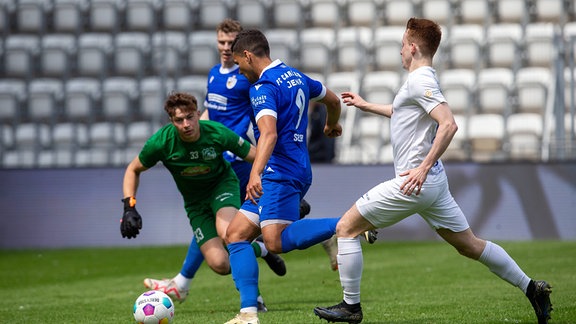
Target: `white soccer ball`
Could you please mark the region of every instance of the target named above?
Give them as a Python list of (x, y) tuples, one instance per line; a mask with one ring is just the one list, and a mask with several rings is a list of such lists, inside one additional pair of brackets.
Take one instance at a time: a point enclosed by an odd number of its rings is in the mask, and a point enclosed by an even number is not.
[(151, 290), (140, 295), (136, 300), (133, 307), (133, 314), (137, 323), (142, 324), (168, 324), (173, 322), (175, 306), (173, 302), (169, 296), (162, 292)]

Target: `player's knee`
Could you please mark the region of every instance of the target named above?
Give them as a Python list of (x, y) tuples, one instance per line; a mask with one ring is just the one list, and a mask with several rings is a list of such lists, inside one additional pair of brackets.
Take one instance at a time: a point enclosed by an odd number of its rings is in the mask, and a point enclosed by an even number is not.
[(225, 275), (229, 274), (231, 269), (230, 266), (228, 259), (222, 259), (218, 260), (206, 260), (210, 268), (216, 273), (220, 275)]
[(273, 241), (265, 241), (265, 246), (268, 251), (273, 253), (278, 254), (282, 253), (282, 246), (280, 240), (275, 240)]
[(361, 233), (361, 232), (355, 233), (357, 232), (353, 230), (348, 226), (339, 221), (336, 227), (336, 236), (339, 237), (346, 238), (350, 238), (355, 237)]

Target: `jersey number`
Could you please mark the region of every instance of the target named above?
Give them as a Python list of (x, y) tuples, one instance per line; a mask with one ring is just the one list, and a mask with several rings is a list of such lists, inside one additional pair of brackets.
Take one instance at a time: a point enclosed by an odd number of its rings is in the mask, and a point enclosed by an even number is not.
[(305, 96), (304, 91), (300, 88), (299, 88), (295, 99), (296, 106), (298, 107), (299, 111), (298, 121), (296, 125), (296, 129), (298, 129), (306, 106)]

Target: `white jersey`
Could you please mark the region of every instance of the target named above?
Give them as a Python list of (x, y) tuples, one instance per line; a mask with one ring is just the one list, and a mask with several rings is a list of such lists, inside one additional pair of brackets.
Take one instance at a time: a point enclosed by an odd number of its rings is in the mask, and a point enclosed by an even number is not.
[[(393, 101), (393, 112), (391, 118), (391, 142), (393, 149), (395, 171), (397, 176), (404, 171), (415, 168), (420, 165), (430, 150), (436, 134), (437, 124), (428, 114), (441, 103), (446, 101), (441, 91), (435, 70), (428, 65), (417, 69), (408, 74), (407, 79), (398, 92)], [(444, 171), (440, 159), (429, 172), (431, 176)]]

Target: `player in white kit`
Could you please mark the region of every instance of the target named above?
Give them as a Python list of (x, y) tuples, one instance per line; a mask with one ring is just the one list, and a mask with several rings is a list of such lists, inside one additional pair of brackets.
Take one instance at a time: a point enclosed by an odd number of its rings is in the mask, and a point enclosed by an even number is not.
[(549, 297), (552, 289), (546, 281), (534, 281), (526, 275), (504, 249), (492, 242), (481, 239), (475, 236), (460, 208), (450, 193), (447, 178), (440, 158), (458, 129), (448, 104), (442, 94), (432, 61), (441, 39), (441, 28), (434, 22), (426, 19), (410, 18), (402, 40), (401, 58), (403, 67), (409, 72), (407, 79), (394, 98), (393, 103), (384, 105), (367, 102), (357, 94), (349, 92), (342, 93), (344, 104), (391, 118), (391, 142), (393, 147), (395, 178), (381, 183), (368, 191), (346, 212), (337, 224), (336, 234), (338, 238), (338, 264), (344, 297), (341, 303), (328, 307), (316, 307), (314, 311), (316, 315), (331, 322), (361, 323), (363, 316), (360, 301), (360, 286), (363, 264), (363, 258), (359, 235), (368, 230), (390, 226), (414, 214), (418, 214), (446, 241), (456, 248), (459, 253), (485, 265), (499, 277), (522, 290), (531, 302), (540, 323), (547, 323), (552, 309)]

